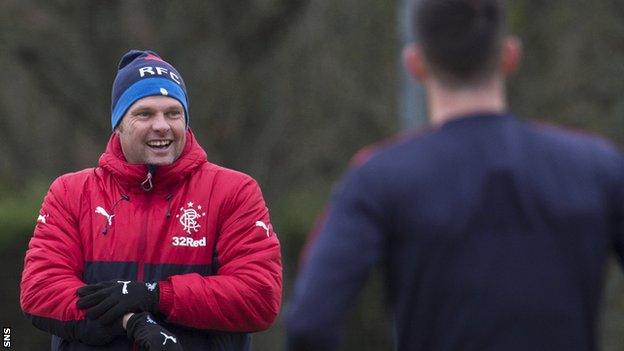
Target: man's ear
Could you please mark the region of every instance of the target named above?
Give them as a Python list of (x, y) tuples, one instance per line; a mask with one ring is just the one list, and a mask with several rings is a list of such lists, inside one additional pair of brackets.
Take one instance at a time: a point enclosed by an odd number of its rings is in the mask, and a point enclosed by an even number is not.
[(522, 57), (523, 48), (521, 40), (518, 37), (509, 35), (505, 38), (503, 42), (502, 51), (502, 60), (501, 65), (502, 73), (506, 76), (511, 74), (515, 72), (519, 67)]
[(421, 47), (416, 44), (411, 43), (404, 47), (402, 54), (403, 63), (406, 69), (411, 76), (416, 79), (422, 81), (427, 80), (428, 74), (422, 53)]

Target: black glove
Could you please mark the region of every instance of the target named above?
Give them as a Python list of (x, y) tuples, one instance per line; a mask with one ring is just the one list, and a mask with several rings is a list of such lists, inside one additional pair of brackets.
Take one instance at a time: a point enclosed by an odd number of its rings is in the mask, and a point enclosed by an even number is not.
[(103, 324), (110, 324), (118, 320), (127, 313), (134, 312), (155, 311), (158, 303), (159, 295), (158, 283), (147, 283), (132, 281), (111, 281), (88, 285), (76, 290), (79, 297), (77, 307), (81, 309), (87, 309), (86, 314), (88, 318), (98, 320)]
[(148, 350), (175, 351), (181, 351), (183, 350), (176, 336), (155, 322), (154, 318), (147, 312), (135, 314), (129, 318), (126, 326), (126, 330), (128, 337), (139, 345), (141, 349)]

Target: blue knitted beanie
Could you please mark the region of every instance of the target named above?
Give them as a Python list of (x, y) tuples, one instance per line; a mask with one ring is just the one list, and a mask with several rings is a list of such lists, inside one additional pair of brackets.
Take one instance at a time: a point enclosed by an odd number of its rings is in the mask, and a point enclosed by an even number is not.
[(139, 99), (149, 96), (163, 95), (177, 99), (182, 105), (184, 109), (186, 126), (189, 124), (188, 103), (185, 84), (181, 76), (175, 68), (163, 60), (159, 55), (152, 51), (129, 50), (121, 59), (118, 66), (118, 71), (112, 87), (111, 123), (113, 131), (118, 125), (130, 106)]

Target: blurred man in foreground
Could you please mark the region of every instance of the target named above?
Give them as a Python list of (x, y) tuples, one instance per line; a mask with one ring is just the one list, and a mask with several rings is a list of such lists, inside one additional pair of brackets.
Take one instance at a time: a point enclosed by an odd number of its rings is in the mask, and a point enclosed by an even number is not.
[(311, 243), (295, 286), (294, 295), (286, 316), (289, 350), (335, 350), (344, 315), (372, 269), (377, 265), (385, 271), (386, 289), (398, 350), (566, 350), (595, 350), (597, 346), (597, 321), (607, 257), (614, 250), (621, 259), (624, 252), (624, 158), (612, 145), (599, 138), (522, 121), (507, 111), (504, 80), (518, 65), (522, 47), (517, 39), (506, 34), (503, 2), (495, 0), (419, 0), (413, 11), (417, 44), (404, 48), (404, 62), (409, 72), (424, 83), (428, 95), (430, 128), (414, 135), (360, 151), (332, 196), (327, 216)]
[(134, 350), (133, 343), (146, 350), (250, 350), (250, 333), (268, 328), (277, 316), (281, 300), (281, 264), (279, 243), (270, 223), (269, 215), (258, 184), (247, 175), (211, 164), (189, 128), (188, 102), (185, 85), (178, 71), (152, 51), (131, 50), (122, 57), (112, 91), (112, 135), (97, 167), (61, 176), (55, 180), (44, 200), (25, 259), (20, 300), (23, 311), (35, 326), (54, 335), (52, 350)]

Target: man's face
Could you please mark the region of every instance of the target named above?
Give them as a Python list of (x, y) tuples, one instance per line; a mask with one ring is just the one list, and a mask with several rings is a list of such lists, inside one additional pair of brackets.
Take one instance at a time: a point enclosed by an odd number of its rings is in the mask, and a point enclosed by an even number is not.
[(184, 147), (186, 135), (184, 109), (180, 102), (174, 98), (163, 96), (150, 96), (138, 100), (131, 106), (123, 117), (116, 131), (119, 135), (124, 156), (129, 163), (138, 164), (167, 165), (173, 163), (180, 155)]

